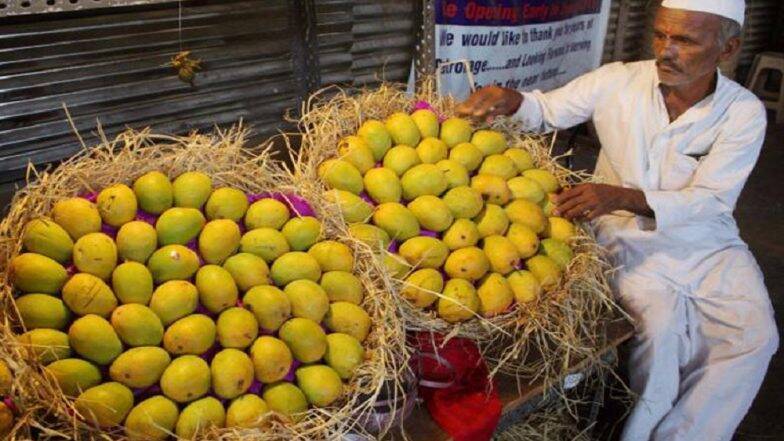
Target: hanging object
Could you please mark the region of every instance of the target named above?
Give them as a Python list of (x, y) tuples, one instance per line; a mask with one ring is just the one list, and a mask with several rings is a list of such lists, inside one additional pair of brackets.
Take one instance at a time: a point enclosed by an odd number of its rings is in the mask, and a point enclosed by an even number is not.
[(196, 71), (201, 70), (201, 60), (199, 59), (190, 57), (190, 51), (181, 51), (172, 58), (170, 65), (177, 71), (179, 79), (184, 82), (189, 83), (192, 87), (194, 84), (194, 78)]

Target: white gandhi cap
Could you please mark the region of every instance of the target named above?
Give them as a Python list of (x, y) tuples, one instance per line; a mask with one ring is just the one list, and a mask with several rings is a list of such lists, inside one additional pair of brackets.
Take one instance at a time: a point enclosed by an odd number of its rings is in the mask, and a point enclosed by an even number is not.
[(661, 5), (666, 8), (705, 12), (728, 18), (737, 22), (743, 27), (744, 22), (745, 0), (664, 0)]

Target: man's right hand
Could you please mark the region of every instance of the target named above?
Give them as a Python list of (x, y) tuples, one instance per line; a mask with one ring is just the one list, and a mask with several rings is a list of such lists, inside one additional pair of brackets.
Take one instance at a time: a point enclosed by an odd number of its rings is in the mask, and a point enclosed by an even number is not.
[(510, 115), (516, 112), (523, 101), (523, 97), (517, 90), (495, 86), (486, 86), (473, 93), (469, 98), (457, 107), (457, 113), (461, 115), (485, 120), (490, 123), (495, 116)]

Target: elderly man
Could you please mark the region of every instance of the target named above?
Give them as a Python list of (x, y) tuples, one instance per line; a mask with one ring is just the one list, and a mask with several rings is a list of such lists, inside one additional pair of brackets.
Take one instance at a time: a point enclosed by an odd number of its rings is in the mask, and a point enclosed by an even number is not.
[(759, 266), (740, 237), (732, 215), (738, 197), (756, 161), (765, 136), (766, 116), (762, 104), (752, 93), (720, 74), (716, 67), (736, 53), (745, 9), (744, 0), (665, 0), (656, 15), (654, 26), (654, 60), (624, 64), (608, 64), (554, 91), (523, 93), (491, 86), (474, 93), (458, 110), (481, 119), (514, 114), (528, 130), (542, 132), (570, 127), (592, 119), (602, 146), (595, 172), (606, 183), (578, 185), (557, 196), (557, 212), (564, 217), (592, 220), (599, 239), (621, 267), (614, 282), (620, 302), (636, 320), (638, 328), (629, 359), (631, 387), (640, 397), (624, 429), (623, 440), (672, 440), (695, 441), (729, 440), (756, 396), (778, 341), (772, 310)]

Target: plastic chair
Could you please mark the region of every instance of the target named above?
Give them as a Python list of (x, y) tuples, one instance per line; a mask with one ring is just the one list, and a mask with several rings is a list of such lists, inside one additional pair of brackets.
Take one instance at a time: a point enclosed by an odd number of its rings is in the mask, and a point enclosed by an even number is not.
[[(775, 52), (764, 52), (756, 55), (752, 68), (750, 78), (747, 84), (748, 89), (758, 95), (767, 109), (773, 109), (776, 113), (776, 124), (784, 123), (784, 54)], [(767, 80), (771, 70), (776, 70), (780, 72), (782, 77), (778, 91), (774, 92), (767, 91), (762, 87)]]

